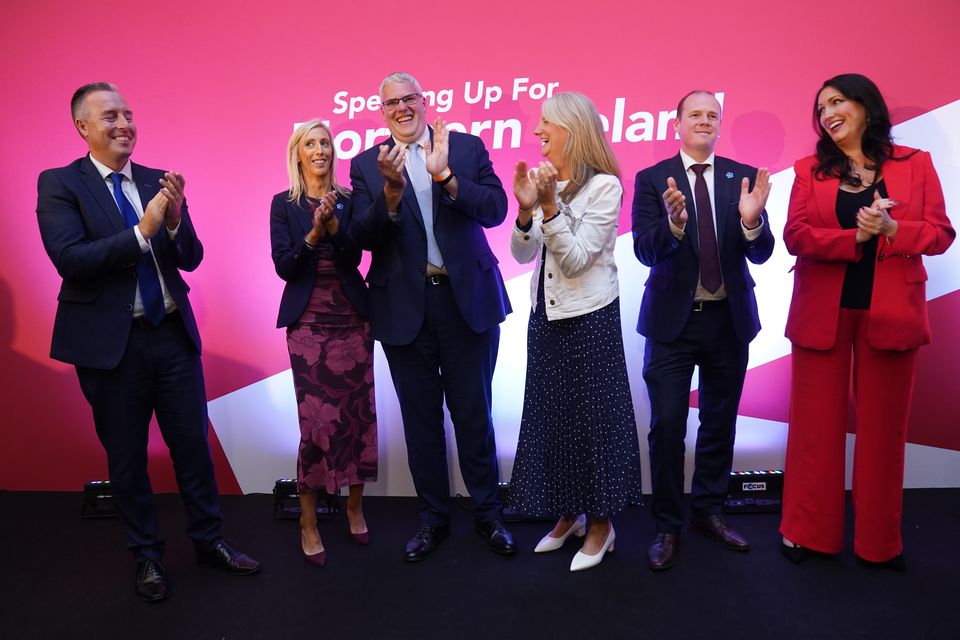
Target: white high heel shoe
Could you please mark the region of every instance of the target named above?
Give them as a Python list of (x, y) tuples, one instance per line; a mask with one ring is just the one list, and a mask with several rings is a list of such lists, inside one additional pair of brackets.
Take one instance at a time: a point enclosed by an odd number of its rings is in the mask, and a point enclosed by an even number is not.
[(607, 552), (612, 552), (614, 548), (615, 534), (612, 522), (609, 531), (603, 545), (598, 553), (594, 555), (585, 554), (581, 549), (574, 557), (570, 566), (570, 572), (579, 571), (593, 567), (599, 564)]
[(585, 535), (586, 521), (586, 515), (580, 514), (568, 530), (561, 537), (552, 537), (548, 534), (541, 539), (534, 549), (534, 553), (543, 553), (560, 549), (571, 534), (581, 538)]

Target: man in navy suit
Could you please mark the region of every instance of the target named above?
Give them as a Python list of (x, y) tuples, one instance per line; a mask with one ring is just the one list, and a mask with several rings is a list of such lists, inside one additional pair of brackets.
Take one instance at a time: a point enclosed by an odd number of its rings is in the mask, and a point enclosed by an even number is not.
[(65, 167), (47, 170), (39, 175), (37, 215), (45, 249), (62, 278), (50, 357), (75, 365), (81, 388), (92, 408), (97, 434), (106, 452), (114, 503), (137, 564), (135, 592), (150, 603), (166, 598), (168, 590), (162, 558), (164, 544), (157, 536), (155, 502), (147, 472), (148, 425), (154, 411), (173, 460), (177, 482), (187, 511), (189, 536), (193, 539), (199, 562), (241, 575), (256, 573), (260, 564), (226, 545), (220, 533), (222, 517), (207, 436), (206, 398), (200, 356), (200, 338), (180, 270), (193, 271), (204, 256), (184, 201), (182, 175), (134, 165), (130, 160), (138, 135), (131, 109), (113, 84), (95, 83), (83, 86), (72, 95), (71, 108), (74, 125), (89, 147), (89, 154)]
[(721, 106), (712, 92), (694, 90), (680, 101), (674, 126), (682, 144), (680, 154), (637, 173), (632, 218), (635, 255), (650, 269), (640, 309), (638, 331), (646, 337), (643, 373), (650, 399), (651, 423), (648, 437), (653, 494), (652, 510), (658, 533), (647, 554), (652, 570), (665, 570), (675, 563), (683, 515), (684, 457), (690, 386), (695, 365), (699, 367), (699, 425), (692, 482), (692, 525), (732, 550), (747, 551), (750, 545), (720, 515), (731, 471), (736, 420), (748, 359), (748, 345), (760, 329), (754, 285), (746, 263), (763, 264), (772, 253), (774, 241), (764, 208), (770, 189), (767, 169), (756, 169), (713, 154), (721, 125)]
[(426, 105), (419, 82), (409, 74), (397, 72), (384, 79), (380, 89), (382, 114), (392, 135), (386, 143), (358, 155), (351, 163), (354, 213), (348, 232), (356, 244), (373, 252), (369, 274), (369, 316), (373, 337), (381, 342), (388, 361), (401, 408), (410, 470), (420, 502), (420, 527), (406, 546), (406, 561), (415, 562), (426, 558), (449, 533), (450, 496), (443, 417), (444, 398), (454, 426), (461, 472), (473, 502), (476, 527), (492, 551), (509, 556), (517, 550), (511, 535), (503, 525), (499, 491), (499, 473), (491, 411), (491, 385), (499, 343), (499, 324), (512, 309), (494, 256), (483, 231), (504, 222), (508, 200), (479, 137), (448, 131), (440, 118), (431, 130), (426, 123)]

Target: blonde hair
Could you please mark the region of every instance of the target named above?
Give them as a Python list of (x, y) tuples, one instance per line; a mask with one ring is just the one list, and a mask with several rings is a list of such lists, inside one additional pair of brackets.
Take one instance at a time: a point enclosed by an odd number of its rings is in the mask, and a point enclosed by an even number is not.
[(570, 173), (570, 180), (559, 195), (562, 202), (569, 202), (580, 192), (594, 175), (601, 174), (613, 175), (619, 179), (619, 168), (617, 160), (605, 136), (599, 113), (589, 98), (579, 92), (560, 92), (545, 100), (541, 108), (544, 119), (568, 131), (569, 135), (563, 150), (564, 157)]
[(331, 187), (341, 196), (350, 196), (351, 190), (338, 184), (336, 178), (336, 167), (337, 161), (336, 148), (333, 142), (333, 135), (328, 125), (318, 118), (299, 124), (295, 129), (288, 142), (287, 149), (287, 170), (290, 183), (288, 195), (288, 202), (297, 202), (302, 197), (306, 195), (306, 187), (299, 161), (298, 150), (300, 142), (315, 128), (322, 128), (330, 138), (332, 153), (330, 169), (330, 179)]

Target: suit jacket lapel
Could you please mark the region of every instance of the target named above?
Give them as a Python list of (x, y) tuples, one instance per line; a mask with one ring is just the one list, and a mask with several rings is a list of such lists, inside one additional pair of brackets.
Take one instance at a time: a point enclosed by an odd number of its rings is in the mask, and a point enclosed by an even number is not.
[(124, 231), (126, 225), (120, 214), (119, 208), (103, 178), (88, 156), (80, 164), (82, 179), (101, 208), (104, 216), (117, 232)]
[(148, 203), (159, 193), (161, 186), (158, 181), (152, 181), (146, 178), (146, 168), (131, 162), (132, 180), (136, 185), (141, 203), (141, 210), (145, 212), (147, 208)]
[(301, 196), (300, 201), (295, 203), (286, 203), (291, 213), (291, 217), (295, 219), (299, 231), (304, 235), (308, 234), (313, 227), (313, 217), (310, 212), (309, 206), (305, 196)]
[(819, 180), (812, 176), (814, 195), (817, 208), (816, 215), (818, 217), (810, 222), (815, 226), (820, 226), (836, 228), (841, 228), (836, 215), (836, 208), (837, 194), (840, 184), (838, 178), (828, 177), (823, 180)]
[(907, 212), (908, 207), (902, 205), (907, 205), (911, 194), (912, 174), (912, 164), (908, 161), (898, 162), (889, 160), (884, 166), (882, 176), (885, 183), (888, 197), (898, 201), (902, 204), (889, 210), (889, 214), (894, 218), (900, 218)]
[[(735, 181), (725, 158), (715, 156), (713, 176), (714, 180), (714, 196), (715, 220), (718, 248), (718, 253), (723, 251), (724, 239), (726, 235), (725, 231), (728, 217), (730, 203), (734, 202), (732, 188)], [(739, 190), (739, 182), (735, 185)]]
[[(402, 196), (402, 201), (415, 215), (411, 216), (422, 229), (424, 229), (424, 225), (421, 212), (417, 200), (415, 191), (409, 174), (405, 166), (403, 172), (406, 180), (406, 184)], [(397, 143), (392, 136), (387, 139), (386, 143), (391, 151)]]
[(676, 183), (677, 187), (684, 195), (686, 200), (686, 207), (688, 218), (685, 229), (685, 233), (690, 237), (692, 249), (699, 261), (699, 240), (697, 219), (695, 209), (695, 199), (691, 190), (689, 179), (684, 169), (682, 160), (678, 152), (669, 164), (667, 174), (663, 182), (663, 187), (666, 191), (666, 177), (673, 177)]

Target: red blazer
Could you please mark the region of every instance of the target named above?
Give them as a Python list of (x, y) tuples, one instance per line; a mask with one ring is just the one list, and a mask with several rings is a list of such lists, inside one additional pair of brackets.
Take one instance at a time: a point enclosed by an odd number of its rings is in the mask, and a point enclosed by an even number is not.
[[(908, 350), (931, 342), (925, 290), (926, 273), (920, 255), (940, 255), (950, 246), (956, 234), (946, 215), (943, 193), (929, 153), (920, 151), (903, 161), (888, 160), (881, 169), (889, 198), (900, 201), (889, 213), (899, 224), (893, 243), (881, 237), (877, 255), (867, 337), (869, 344), (876, 349)], [(814, 175), (815, 155), (797, 161), (784, 236), (786, 249), (798, 258), (794, 268), (794, 288), (785, 334), (797, 346), (820, 350), (831, 349), (836, 339), (842, 285), (847, 263), (859, 259), (862, 247), (855, 242), (856, 229), (841, 229), (835, 210), (839, 179), (817, 180)], [(903, 157), (915, 150), (894, 144), (894, 157)]]

